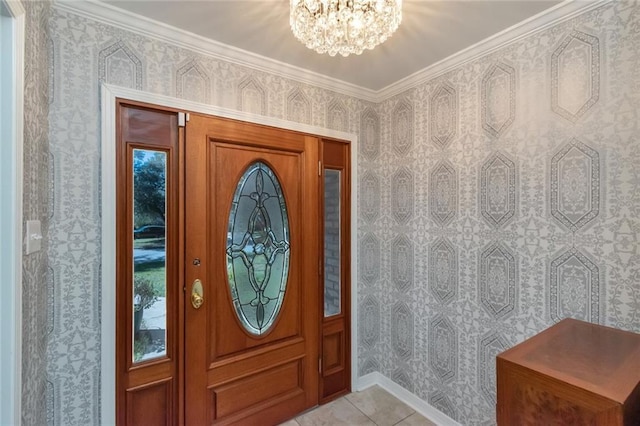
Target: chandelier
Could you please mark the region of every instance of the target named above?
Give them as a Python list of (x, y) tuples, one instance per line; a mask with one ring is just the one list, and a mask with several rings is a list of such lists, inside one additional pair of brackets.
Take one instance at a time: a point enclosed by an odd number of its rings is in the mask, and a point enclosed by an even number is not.
[(309, 48), (315, 50), (319, 53), (329, 53), (330, 57), (339, 53), (344, 57), (354, 53), (359, 55), (366, 49), (372, 49), (379, 44), (383, 43), (398, 27), (402, 18), (401, 8), (403, 0), (290, 0), (290, 25), (294, 36)]

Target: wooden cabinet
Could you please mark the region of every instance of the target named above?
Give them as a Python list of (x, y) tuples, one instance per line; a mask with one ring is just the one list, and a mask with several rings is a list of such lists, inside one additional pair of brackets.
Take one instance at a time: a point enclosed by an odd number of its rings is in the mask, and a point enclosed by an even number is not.
[(613, 425), (640, 426), (640, 334), (633, 333), (570, 319), (566, 319), (518, 345), (497, 356), (497, 421), (499, 426), (541, 425), (545, 426), (566, 425)]

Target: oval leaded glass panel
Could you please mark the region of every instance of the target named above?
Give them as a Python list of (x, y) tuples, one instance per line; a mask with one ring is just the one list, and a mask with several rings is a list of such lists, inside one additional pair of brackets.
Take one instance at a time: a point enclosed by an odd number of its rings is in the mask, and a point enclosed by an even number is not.
[(238, 182), (233, 198), (229, 218), (227, 238), (227, 270), (232, 300), (237, 315), (245, 329), (250, 333), (256, 335), (264, 334), (271, 326), (277, 317), (284, 298), (289, 266), (290, 247), (287, 209), (281, 186), (275, 174), (265, 163), (257, 162), (248, 167)]

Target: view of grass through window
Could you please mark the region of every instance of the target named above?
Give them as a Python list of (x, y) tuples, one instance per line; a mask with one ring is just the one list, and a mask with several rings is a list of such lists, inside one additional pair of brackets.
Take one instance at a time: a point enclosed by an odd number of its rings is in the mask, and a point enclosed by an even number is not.
[(133, 337), (133, 361), (137, 362), (164, 356), (166, 352), (166, 242), (165, 216), (166, 208), (166, 152), (148, 150), (134, 149), (133, 164), (133, 199), (134, 203), (133, 216), (133, 256), (134, 260), (133, 277)]

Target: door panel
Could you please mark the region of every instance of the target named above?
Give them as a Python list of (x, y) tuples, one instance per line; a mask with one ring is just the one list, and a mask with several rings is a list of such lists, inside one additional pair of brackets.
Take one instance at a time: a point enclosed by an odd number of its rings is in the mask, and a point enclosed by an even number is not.
[(182, 274), (180, 263), (180, 242), (182, 238), (180, 226), (181, 182), (180, 143), (176, 111), (157, 109), (141, 103), (117, 100), (118, 125), (116, 151), (117, 184), (116, 217), (117, 246), (116, 275), (116, 390), (117, 425), (168, 425), (180, 422), (177, 406), (181, 394), (179, 329)]
[(227, 275), (227, 237), (230, 207), (237, 183), (247, 168), (258, 159), (270, 165), (279, 175), (288, 209), (292, 216), (301, 212), (301, 192), (298, 184), (303, 178), (302, 155), (298, 153), (280, 152), (255, 148), (233, 146), (226, 143), (214, 142), (211, 146), (209, 162), (214, 168), (209, 186), (215, 188), (213, 195), (213, 211), (217, 213), (212, 219), (216, 225), (211, 228), (212, 253), (214, 261), (221, 265), (222, 272), (214, 275), (219, 282), (215, 287), (212, 302), (217, 315), (212, 328), (211, 363), (225, 356), (237, 354), (251, 348), (262, 346), (272, 342), (301, 335), (301, 290), (297, 284), (301, 281), (301, 230), (302, 221), (298, 218), (291, 218), (291, 248), (288, 280), (292, 285), (286, 287), (285, 300), (276, 320), (276, 324), (268, 331), (266, 336), (255, 338), (248, 333), (242, 325), (233, 306)]
[(301, 380), (302, 367), (300, 358), (251, 375), (219, 386), (214, 390), (218, 412), (218, 416), (222, 417), (236, 413), (245, 408), (287, 393), (297, 394), (303, 392)]
[(323, 294), (324, 314), (322, 320), (322, 374), (320, 382), (320, 402), (325, 403), (349, 392), (351, 379), (350, 324), (350, 213), (349, 204), (350, 200), (349, 145), (341, 141), (329, 140), (324, 139), (322, 143), (323, 167), (323, 239), (324, 243)]
[(127, 389), (127, 404), (129, 408), (127, 411), (127, 424), (134, 425), (169, 425), (173, 423), (167, 414), (172, 412), (171, 403), (173, 399), (173, 388), (171, 380), (162, 380), (158, 382), (143, 385), (137, 388)]
[[(197, 309), (188, 301), (186, 308), (185, 352), (186, 396), (185, 403), (186, 423), (191, 424), (270, 424), (285, 420), (318, 403), (318, 325), (320, 320), (318, 263), (319, 204), (317, 186), (317, 172), (319, 141), (313, 137), (263, 126), (192, 114), (186, 130), (186, 299), (190, 300), (193, 282), (198, 278), (202, 282), (204, 303)], [(230, 212), (239, 181), (247, 169), (258, 161), (272, 170), (281, 187), (289, 222), (289, 268), (284, 299), (273, 325), (261, 335), (253, 334), (246, 329), (236, 313), (229, 283), (227, 261), (233, 254), (227, 250)], [(253, 286), (256, 293), (250, 306), (269, 306), (265, 295), (256, 287), (268, 273), (267, 260), (280, 255), (271, 243), (280, 241), (278, 237), (264, 240), (253, 238), (235, 251), (236, 255), (251, 257), (261, 272)], [(263, 231), (268, 230), (269, 218), (260, 212), (258, 220)], [(258, 206), (261, 190), (256, 188), (251, 198)]]

